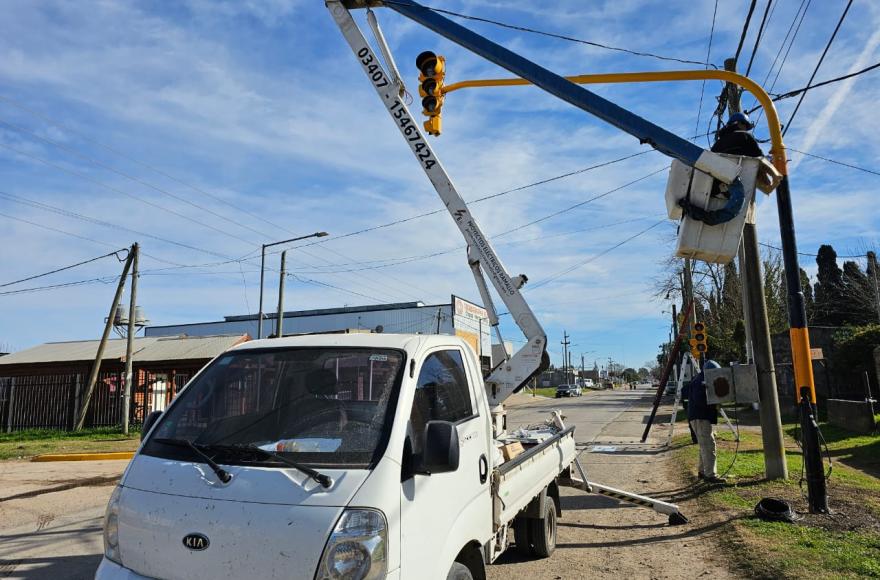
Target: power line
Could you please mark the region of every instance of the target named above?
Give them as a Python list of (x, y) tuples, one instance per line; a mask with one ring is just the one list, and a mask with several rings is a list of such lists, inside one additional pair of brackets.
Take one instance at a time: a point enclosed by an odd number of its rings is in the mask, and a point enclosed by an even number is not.
[(35, 139), (51, 145), (94, 166), (108, 171), (158, 192), (166, 196), (191, 206), (201, 211), (212, 215), (227, 222), (262, 236), (264, 233), (238, 221), (234, 220), (216, 212), (211, 209), (168, 191), (142, 179), (122, 171), (80, 152), (73, 148), (38, 134), (18, 125), (0, 119), (0, 124)]
[[(417, 8), (427, 9), (434, 12), (468, 20), (490, 24), (504, 28), (586, 45), (607, 50), (621, 52), (637, 56), (654, 58), (660, 60), (677, 62), (685, 64), (705, 65), (714, 66), (709, 63), (660, 55), (653, 53), (633, 50), (604, 44), (559, 34), (547, 32), (531, 28), (506, 23), (490, 19), (468, 15), (430, 6), (421, 5)], [(414, 8), (412, 5), (399, 3), (392, 0), (386, 0), (385, 4), (394, 4)]]
[(529, 290), (534, 290), (543, 286), (577, 269), (594, 261), (616, 249), (641, 236), (649, 231), (667, 221), (663, 219), (656, 222), (650, 226), (604, 250), (598, 254), (596, 254), (587, 259), (547, 277), (530, 287)]
[(35, 155), (25, 152), (1, 142), (0, 146), (20, 155), (37, 161), (58, 170), (75, 176), (95, 184), (110, 191), (126, 196), (147, 205), (172, 214), (185, 220), (206, 228), (210, 229), (223, 235), (245, 243), (250, 246), (256, 245), (250, 241), (213, 226), (190, 217), (156, 203), (144, 199), (138, 196), (104, 183), (80, 172), (59, 165)]
[(751, 2), (747, 16), (743, 27), (734, 59), (738, 61), (743, 47), (744, 42), (746, 38), (751, 19), (757, 3), (757, 0), (751, 0)]
[(744, 76), (748, 77), (760, 44), (765, 27), (768, 22), (768, 14), (770, 17), (770, 9), (773, 4), (773, 0), (768, 0), (764, 11), (750, 59)]
[(108, 283), (119, 278), (117, 276), (113, 276), (111, 277), (103, 277), (58, 284), (20, 289), (0, 292), (0, 296), (9, 295), (14, 295), (56, 289), (95, 283)]
[(106, 254), (70, 265), (62, 267), (46, 272), (6, 283), (0, 284), (0, 288), (9, 286), (35, 279), (70, 269), (83, 265), (97, 261), (110, 256), (116, 256), (119, 260), (119, 253), (127, 251), (125, 248), (112, 252)]
[[(478, 203), (548, 183), (608, 166), (642, 155), (655, 152), (655, 149), (649, 149), (584, 168), (558, 175), (511, 189), (465, 202), (470, 205)], [(327, 240), (314, 241), (294, 247), (294, 249), (327, 243), (398, 225), (448, 211), (444, 208), (427, 212), (350, 232), (341, 235), (333, 236)]]
[[(718, 0), (715, 0), (711, 26), (706, 59), (707, 63), (710, 59), (717, 13), (718, 4)], [(699, 125), (702, 111), (702, 107), (705, 91), (706, 79), (703, 79), (701, 85), (700, 101), (699, 102), (698, 113), (696, 122), (695, 131), (699, 131)]]
[(228, 201), (203, 189), (186, 182), (154, 166), (139, 160), (117, 149), (96, 140), (69, 125), (36, 110), (26, 106), (8, 97), (0, 95), (0, 100), (5, 103), (66, 131), (77, 135), (82, 139), (106, 150), (120, 157), (166, 178), (236, 210), (283, 231), (292, 231), (287, 228), (279, 225)]
[[(807, 84), (807, 86), (811, 85), (820, 67), (838, 32), (852, 4), (853, 0), (849, 0), (836, 26), (823, 51), (815, 67)], [(794, 110), (790, 116), (782, 131), (782, 135), (785, 136), (790, 127), (793, 120), (796, 115), (807, 92), (802, 92), (800, 98), (797, 103)]]
[(858, 170), (864, 172), (875, 175), (880, 176), (880, 172), (840, 161), (814, 154), (806, 152), (787, 146), (787, 149), (801, 154), (835, 164)]
[(880, 62), (879, 62), (855, 72), (814, 84), (778, 95), (773, 98), (773, 101), (777, 101), (793, 97), (819, 87), (838, 82), (869, 72), (880, 67)]
[[(759, 245), (781, 252), (782, 248), (772, 245), (767, 243), (759, 242)], [(866, 255), (860, 254), (858, 255), (837, 255), (838, 258), (865, 258)], [(808, 257), (818, 257), (818, 254), (799, 252), (798, 251), (798, 255)]]

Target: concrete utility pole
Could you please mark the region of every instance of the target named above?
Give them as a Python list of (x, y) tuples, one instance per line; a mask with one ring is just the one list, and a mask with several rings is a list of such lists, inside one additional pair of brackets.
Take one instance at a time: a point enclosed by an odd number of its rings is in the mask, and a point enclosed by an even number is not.
[(81, 430), (84, 425), (86, 415), (99, 373), (101, 363), (107, 340), (111, 331), (116, 313), (118, 303), (122, 295), (126, 278), (129, 272), (134, 256), (134, 247), (132, 247), (125, 262), (112, 303), (110, 310), (98, 348), (93, 366), (91, 370), (84, 395), (78, 413), (77, 419), (75, 423), (75, 430)]
[(134, 243), (131, 250), (133, 255), (132, 264), (130, 297), (126, 352), (125, 375), (122, 422), (123, 428), (123, 433), (127, 435), (129, 432), (129, 417), (133, 387), (133, 344), (136, 331), (136, 322), (135, 318), (137, 294), (139, 243)]
[(287, 251), (286, 250), (281, 253), (281, 256), (278, 302), (276, 324), (276, 338), (281, 338), (283, 335), (283, 313), (284, 293), (286, 273), (286, 255)]
[[(768, 479), (787, 479), (788, 475), (784, 446), (773, 356), (760, 261), (756, 224), (747, 221), (744, 226), (742, 241), (740, 247), (740, 264), (744, 298), (743, 305), (747, 334), (747, 343), (751, 340), (751, 351), (756, 366), (760, 401), (760, 418), (764, 452), (765, 474)], [(731, 113), (740, 112), (740, 90), (728, 82), (728, 107)], [(726, 59), (725, 66), (726, 70), (736, 71), (736, 59)], [(752, 200), (748, 211), (754, 212), (754, 200)]]
[(567, 368), (568, 358), (568, 347), (570, 343), (567, 333), (564, 329), (564, 339), (561, 344), (562, 344), (564, 349), (563, 354), (563, 373), (565, 378), (565, 382), (568, 383), (568, 372)]

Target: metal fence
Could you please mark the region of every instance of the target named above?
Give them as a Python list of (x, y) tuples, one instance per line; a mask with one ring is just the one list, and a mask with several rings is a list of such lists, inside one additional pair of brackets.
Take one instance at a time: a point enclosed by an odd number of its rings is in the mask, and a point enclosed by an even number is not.
[[(27, 429), (72, 429), (86, 388), (88, 372), (65, 372), (50, 374), (0, 377), (0, 430), (9, 432)], [(129, 420), (131, 424), (140, 424), (153, 409), (164, 410), (190, 377), (192, 372), (153, 372), (141, 370), (135, 372)], [(123, 401), (125, 382), (124, 373), (117, 371), (106, 371), (99, 374), (86, 415), (85, 427), (115, 426), (122, 424)]]

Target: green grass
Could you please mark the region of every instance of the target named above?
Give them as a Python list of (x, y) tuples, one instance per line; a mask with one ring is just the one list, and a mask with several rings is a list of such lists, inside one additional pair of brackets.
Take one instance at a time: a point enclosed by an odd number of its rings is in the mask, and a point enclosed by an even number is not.
[(15, 459), (26, 459), (37, 455), (53, 453), (70, 453), (132, 451), (136, 449), (139, 442), (139, 426), (132, 426), (129, 435), (124, 435), (118, 427), (108, 427), (87, 429), (77, 432), (69, 432), (60, 430), (34, 429), (0, 434), (0, 460)]
[[(795, 425), (787, 424), (784, 428), (786, 435), (786, 458), (789, 474), (788, 481), (767, 481), (763, 479), (764, 466), (761, 435), (753, 431), (742, 431), (738, 452), (731, 432), (723, 424), (717, 427), (719, 473), (727, 471), (728, 485), (711, 488), (702, 496), (711, 506), (739, 516), (730, 521), (731, 533), (738, 537), (735, 541), (725, 542), (731, 549), (729, 554), (737, 565), (745, 568), (748, 576), (768, 578), (837, 578), (880, 577), (880, 534), (866, 526), (856, 531), (837, 531), (816, 526), (817, 519), (803, 520), (794, 525), (790, 524), (765, 522), (752, 516), (752, 510), (760, 498), (774, 496), (794, 501), (800, 509), (804, 509), (799, 482), (802, 466), (802, 456), (794, 441)], [(853, 517), (854, 504), (880, 519), (880, 479), (874, 476), (880, 452), (880, 435), (858, 435), (823, 423), (822, 430), (835, 463), (828, 489), (833, 510), (835, 499), (850, 501), (846, 511)], [(698, 462), (698, 446), (690, 444), (690, 437), (686, 431), (676, 438), (678, 458), (683, 471), (692, 477)]]

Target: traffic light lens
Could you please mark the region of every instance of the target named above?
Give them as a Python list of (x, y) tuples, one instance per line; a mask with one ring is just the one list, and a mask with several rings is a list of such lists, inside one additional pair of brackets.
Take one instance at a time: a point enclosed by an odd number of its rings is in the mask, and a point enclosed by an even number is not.
[(431, 51), (424, 51), (417, 56), (416, 61), (416, 66), (421, 72), (427, 76), (433, 73), (437, 58), (436, 54)]
[(428, 96), (422, 100), (422, 105), (425, 111), (432, 113), (437, 110), (438, 99), (432, 96)]
[(697, 333), (694, 337), (696, 341), (702, 342), (706, 340), (706, 338), (705, 334), (699, 333)]
[(424, 81), (421, 86), (425, 93), (429, 95), (435, 95), (436, 97), (437, 81), (432, 78)]

